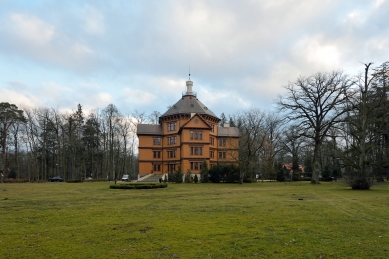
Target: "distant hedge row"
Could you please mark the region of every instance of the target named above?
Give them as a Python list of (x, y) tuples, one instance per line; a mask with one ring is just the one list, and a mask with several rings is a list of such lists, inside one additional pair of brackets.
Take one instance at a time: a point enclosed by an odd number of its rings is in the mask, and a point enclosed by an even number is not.
[(127, 184), (110, 185), (111, 190), (112, 189), (151, 189), (162, 188), (166, 188), (168, 185), (165, 183), (156, 183), (158, 184), (150, 183), (129, 183)]

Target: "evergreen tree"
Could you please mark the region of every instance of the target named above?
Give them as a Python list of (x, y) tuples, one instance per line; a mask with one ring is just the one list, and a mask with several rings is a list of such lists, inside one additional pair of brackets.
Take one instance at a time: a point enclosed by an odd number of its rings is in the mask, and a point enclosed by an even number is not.
[(191, 173), (190, 169), (188, 169), (186, 174), (185, 175), (185, 183), (191, 183), (192, 181), (191, 177)]
[(227, 119), (224, 113), (222, 113), (220, 117), (221, 120), (220, 120), (219, 124), (222, 128), (224, 125), (227, 121)]
[(179, 164), (178, 168), (174, 174), (174, 182), (177, 183), (183, 183), (183, 175), (181, 170), (181, 166)]
[(198, 183), (198, 178), (197, 174), (195, 174), (194, 179), (194, 183)]
[(208, 181), (208, 173), (209, 175), (208, 165), (205, 159), (202, 164), (202, 167), (200, 173), (200, 179), (201, 183), (207, 183)]
[(280, 182), (284, 182), (285, 180), (285, 173), (281, 163), (278, 162), (275, 166), (275, 169), (277, 173), (276, 178), (276, 180)]
[(229, 117), (229, 121), (230, 127), (236, 127), (235, 123), (234, 122), (232, 117)]

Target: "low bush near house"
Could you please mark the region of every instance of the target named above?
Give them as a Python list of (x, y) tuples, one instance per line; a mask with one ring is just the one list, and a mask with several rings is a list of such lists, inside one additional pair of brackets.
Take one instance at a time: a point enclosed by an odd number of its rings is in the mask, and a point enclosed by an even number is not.
[(166, 188), (168, 185), (165, 183), (154, 184), (152, 183), (130, 183), (128, 184), (109, 185), (111, 189), (151, 189), (162, 188)]

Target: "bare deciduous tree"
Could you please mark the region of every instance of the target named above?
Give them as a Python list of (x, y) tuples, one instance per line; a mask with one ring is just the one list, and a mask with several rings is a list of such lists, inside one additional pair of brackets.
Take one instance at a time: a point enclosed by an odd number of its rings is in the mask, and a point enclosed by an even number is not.
[(347, 111), (346, 102), (349, 97), (349, 89), (353, 86), (354, 82), (341, 72), (336, 71), (329, 73), (317, 73), (311, 76), (305, 77), (300, 77), (296, 82), (290, 83), (285, 87), (287, 91), (285, 95), (278, 98), (278, 105), (281, 111), (285, 111), (287, 119), (300, 124), (301, 135), (313, 140), (314, 144), (314, 151), (313, 158), (314, 170), (312, 179), (312, 183), (319, 183), (319, 175), (321, 168), (319, 157), (319, 152), (323, 141), (326, 137), (329, 130), (344, 120), (344, 115)]

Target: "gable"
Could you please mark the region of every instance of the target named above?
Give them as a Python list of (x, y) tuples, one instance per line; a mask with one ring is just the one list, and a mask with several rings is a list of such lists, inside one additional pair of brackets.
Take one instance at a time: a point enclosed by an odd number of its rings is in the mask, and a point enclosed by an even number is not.
[(211, 126), (202, 118), (197, 114), (196, 114), (191, 118), (180, 128), (192, 128), (207, 129), (211, 129)]

